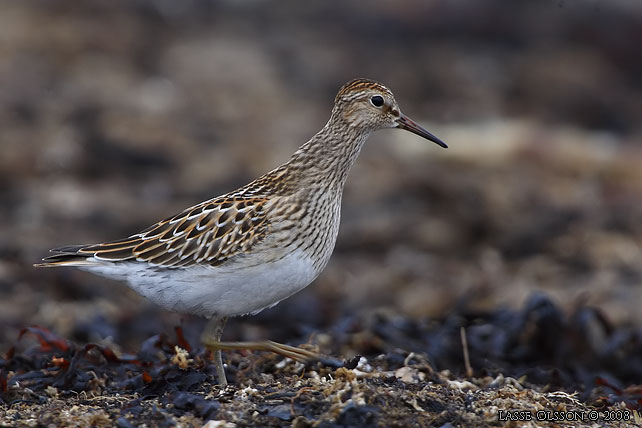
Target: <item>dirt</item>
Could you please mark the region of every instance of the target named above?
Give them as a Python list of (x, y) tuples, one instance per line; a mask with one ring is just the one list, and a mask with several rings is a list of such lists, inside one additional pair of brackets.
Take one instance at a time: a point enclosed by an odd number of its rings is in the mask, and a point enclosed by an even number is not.
[[(418, 1), (351, 3), (319, 2), (124, 2), (38, 0), (0, 4), (0, 263), (0, 425), (9, 426), (444, 426), (636, 426), (642, 401), (642, 221), (642, 90), (639, 45), (642, 11), (636, 2), (426, 2)], [(317, 350), (332, 359), (305, 365), (266, 353), (225, 352), (228, 388), (217, 387), (210, 354), (198, 344), (204, 320), (161, 311), (121, 284), (70, 269), (38, 270), (31, 267), (56, 246), (120, 239), (186, 207), (239, 186), (282, 163), (327, 120), (334, 94), (342, 83), (357, 76), (376, 78), (392, 88), (403, 111), (451, 146), (445, 150), (393, 129), (372, 136), (350, 175), (344, 196), (341, 230), (331, 262), (317, 281), (305, 290), (257, 316), (230, 320), (225, 340), (274, 340)]]

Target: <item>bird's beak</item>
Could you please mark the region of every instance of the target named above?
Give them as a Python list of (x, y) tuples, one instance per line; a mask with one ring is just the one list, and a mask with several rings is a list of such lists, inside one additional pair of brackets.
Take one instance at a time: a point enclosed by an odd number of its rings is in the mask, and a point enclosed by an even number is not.
[(406, 130), (420, 136), (433, 142), (444, 148), (449, 148), (445, 143), (412, 120), (402, 113), (400, 113), (400, 117), (396, 120), (398, 128)]

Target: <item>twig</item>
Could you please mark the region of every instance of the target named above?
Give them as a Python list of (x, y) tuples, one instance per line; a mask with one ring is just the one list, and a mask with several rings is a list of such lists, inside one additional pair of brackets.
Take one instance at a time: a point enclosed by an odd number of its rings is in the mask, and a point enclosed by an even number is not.
[(470, 364), (469, 354), (465, 327), (462, 326), (460, 329), (460, 334), (463, 350), (464, 361), (466, 372), (467, 377), (473, 377), (473, 370)]

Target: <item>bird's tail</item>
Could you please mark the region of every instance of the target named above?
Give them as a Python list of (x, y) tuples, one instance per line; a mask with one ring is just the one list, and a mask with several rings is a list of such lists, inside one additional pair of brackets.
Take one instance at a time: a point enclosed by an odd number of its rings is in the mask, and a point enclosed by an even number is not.
[(80, 250), (86, 246), (79, 245), (77, 246), (69, 246), (52, 249), (51, 252), (56, 254), (44, 258), (42, 263), (34, 264), (34, 267), (48, 267), (71, 266), (85, 266), (94, 264), (93, 262), (88, 260), (93, 254), (81, 253)]

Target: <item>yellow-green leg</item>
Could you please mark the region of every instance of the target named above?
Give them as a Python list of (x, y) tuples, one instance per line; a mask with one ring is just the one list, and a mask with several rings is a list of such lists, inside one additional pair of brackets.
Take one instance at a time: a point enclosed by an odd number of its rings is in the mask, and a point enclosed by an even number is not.
[(218, 383), (222, 386), (226, 386), (227, 382), (224, 367), (222, 360), (222, 355), (221, 348), (216, 348), (208, 344), (213, 343), (219, 343), (222, 336), (223, 330), (227, 321), (227, 317), (223, 317), (221, 318), (212, 318), (208, 323), (202, 335), (201, 340), (207, 347), (214, 350), (214, 363), (216, 368)]
[(337, 362), (332, 359), (323, 356), (315, 352), (300, 348), (278, 343), (273, 341), (245, 342), (221, 342), (222, 332), (227, 320), (227, 316), (222, 318), (212, 318), (209, 322), (204, 331), (201, 339), (204, 345), (209, 349), (214, 351), (215, 363), (219, 384), (223, 386), (227, 385), (221, 352), (223, 350), (247, 350), (272, 352), (298, 361), (313, 361), (320, 360), (336, 366)]

